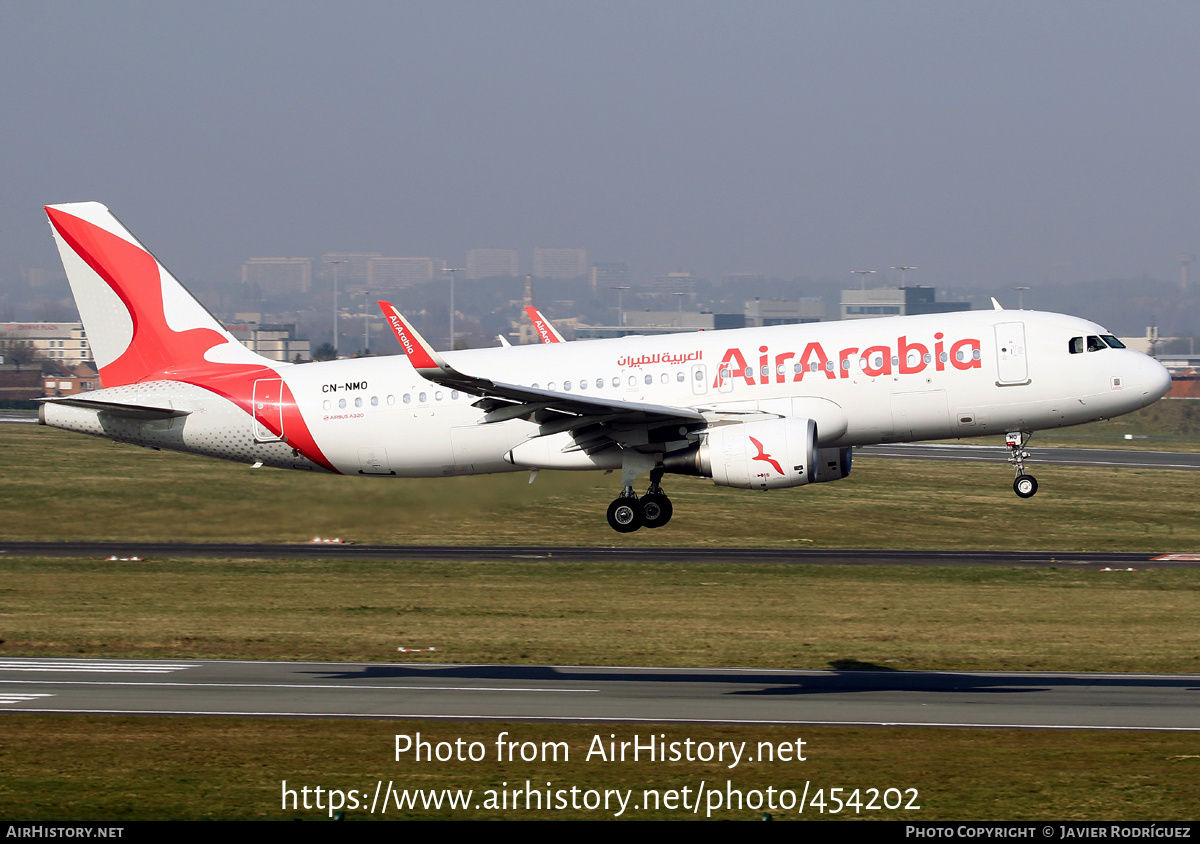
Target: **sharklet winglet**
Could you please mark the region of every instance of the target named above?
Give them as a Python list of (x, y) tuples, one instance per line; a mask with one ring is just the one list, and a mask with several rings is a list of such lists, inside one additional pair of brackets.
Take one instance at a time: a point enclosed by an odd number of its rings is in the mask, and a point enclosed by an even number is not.
[(454, 371), (441, 357), (407, 321), (393, 304), (379, 299), (378, 303), (402, 348), (416, 370), (421, 373), (429, 372), (454, 373)]

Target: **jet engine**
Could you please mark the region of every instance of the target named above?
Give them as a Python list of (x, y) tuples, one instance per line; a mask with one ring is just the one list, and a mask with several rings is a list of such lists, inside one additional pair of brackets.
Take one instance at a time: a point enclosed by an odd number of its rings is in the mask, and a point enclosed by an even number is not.
[(852, 448), (817, 448), (817, 425), (812, 419), (789, 417), (778, 419), (719, 426), (709, 429), (703, 440), (687, 449), (665, 455), (663, 465), (668, 472), (709, 477), (718, 485), (750, 489), (775, 489), (839, 480), (851, 472)]

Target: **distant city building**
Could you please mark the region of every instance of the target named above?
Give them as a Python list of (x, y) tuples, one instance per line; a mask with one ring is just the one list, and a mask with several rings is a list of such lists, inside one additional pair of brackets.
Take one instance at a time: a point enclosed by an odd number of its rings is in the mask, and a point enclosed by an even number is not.
[(539, 247), (534, 249), (533, 268), (533, 277), (566, 280), (584, 276), (587, 272), (587, 257), (585, 249), (569, 248), (545, 248)]
[(765, 275), (761, 273), (745, 272), (732, 272), (723, 274), (721, 280), (721, 285), (724, 287), (738, 288), (744, 285), (762, 285), (766, 280)]
[(715, 315), (711, 313), (700, 313), (692, 311), (628, 311), (624, 313), (625, 327), (635, 330), (631, 333), (642, 333), (639, 329), (650, 329), (680, 331), (713, 330), (716, 326)]
[(769, 299), (757, 299), (744, 302), (745, 327), (754, 327), (819, 322), (825, 319), (826, 313), (824, 301), (820, 299), (802, 299), (798, 301)]
[(34, 267), (21, 267), (21, 275), (26, 284), (31, 288), (39, 288), (66, 281), (65, 271), (61, 267), (49, 269)]
[(242, 283), (247, 290), (256, 291), (263, 296), (276, 296), (307, 293), (311, 291), (312, 271), (312, 263), (310, 258), (293, 258), (276, 257), (272, 258), (252, 258), (242, 264)]
[(381, 252), (349, 252), (347, 253), (327, 253), (322, 256), (318, 273), (320, 278), (332, 285), (335, 275), (340, 289), (345, 290), (350, 286), (361, 288), (367, 284), (370, 260), (382, 257)]
[(681, 292), (690, 294), (695, 292), (697, 278), (689, 272), (673, 272), (666, 275), (657, 276), (649, 288), (655, 293), (670, 293)]
[(270, 359), (282, 362), (308, 361), (312, 359), (309, 339), (295, 339), (295, 324), (263, 324), (250, 322), (229, 324), (225, 326), (232, 336), (252, 351)]
[(467, 278), (475, 280), (493, 277), (518, 277), (519, 259), (518, 252), (512, 249), (490, 248), (476, 248), (467, 251), (466, 262)]
[(39, 367), (17, 369), (14, 365), (0, 363), (0, 402), (24, 401), (30, 402), (44, 395), (43, 382), (43, 376)]
[(367, 286), (374, 290), (383, 290), (405, 288), (432, 281), (437, 271), (444, 268), (445, 261), (437, 262), (430, 258), (404, 257), (380, 257), (369, 260)]
[(654, 335), (691, 332), (703, 330), (718, 330), (747, 327), (746, 319), (743, 314), (724, 314), (676, 310), (672, 311), (624, 311), (625, 324), (618, 326), (598, 326), (576, 325), (574, 334), (576, 340), (610, 338), (631, 335)]
[(936, 302), (934, 288), (921, 286), (895, 288), (880, 288), (864, 290), (842, 290), (841, 295), (841, 319), (857, 319), (887, 316), (942, 313), (971, 310), (971, 304), (966, 302)]
[(58, 366), (55, 372), (42, 371), (44, 396), (66, 396), (101, 388), (99, 376), (95, 369), (87, 364), (80, 364), (74, 367)]
[(70, 366), (94, 362), (82, 323), (53, 323), (49, 322), (13, 323), (0, 323), (0, 337), (8, 338), (29, 343), (41, 357)]
[(631, 287), (631, 271), (628, 265), (624, 263), (597, 263), (591, 268), (589, 278), (591, 288), (593, 292), (614, 287)]

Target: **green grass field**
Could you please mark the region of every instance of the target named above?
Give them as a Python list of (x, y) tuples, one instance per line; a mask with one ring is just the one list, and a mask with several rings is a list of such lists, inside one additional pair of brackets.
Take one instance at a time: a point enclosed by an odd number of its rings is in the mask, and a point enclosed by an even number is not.
[(429, 562), (405, 557), (394, 561), (224, 560), (126, 562), (0, 558), (1, 655), (397, 661), (397, 648), (437, 648), (435, 653), (404, 656), (405, 661), (480, 663), (711, 666), (820, 669), (866, 664), (905, 670), (1055, 670), (1200, 673), (1200, 570), (1113, 572), (1032, 569), (620, 564), (568, 564), (551, 561)]
[(532, 485), (525, 473), (466, 478), (384, 480), (287, 472), (123, 445), (51, 429), (21, 425), (0, 425), (0, 448), (7, 462), (0, 478), (0, 506), (6, 515), (0, 534), (5, 539), (69, 540), (73, 539), (302, 542), (318, 536), (373, 543), (682, 546), (999, 549), (1200, 551), (1200, 527), (1192, 502), (1198, 476), (1193, 472), (1036, 466), (1042, 489), (1033, 500), (1013, 496), (1009, 465), (857, 458), (851, 476), (839, 482), (763, 493), (717, 487), (704, 479), (668, 477), (667, 489), (675, 505), (675, 519), (665, 528), (620, 535), (609, 529), (603, 514), (620, 481), (598, 473), (542, 473)]
[[(824, 789), (829, 811), (829, 789), (840, 788), (844, 800), (856, 789), (917, 789), (916, 810), (845, 810), (837, 815), (775, 811), (774, 819), (998, 820), (1192, 820), (1200, 813), (1200, 734), (1057, 731), (642, 725), (599, 725), (274, 719), (44, 716), (5, 714), (0, 749), (0, 818), (37, 820), (98, 819), (118, 821), (144, 818), (322, 820), (328, 812), (283, 808), (283, 786), (372, 791), (379, 780), (398, 789), (473, 789), (473, 802), (485, 803), (487, 790), (523, 787), (528, 780), (535, 789), (633, 790), (639, 802), (645, 789), (695, 791), (699, 784), (748, 791)], [(611, 763), (585, 759), (594, 736), (631, 740), (634, 734), (663, 736), (669, 741), (790, 742), (803, 738), (806, 762), (743, 764), (733, 769), (717, 762)], [(411, 810), (371, 816), (365, 810), (347, 811), (347, 820), (398, 818), (485, 819), (612, 819), (617, 808), (607, 810)], [(490, 753), (482, 762), (415, 763), (409, 753), (396, 763), (394, 735), (419, 733), (428, 741), (481, 741)], [(491, 753), (497, 735), (506, 730), (510, 739), (568, 743), (569, 761), (497, 763)], [(625, 820), (705, 818), (705, 805), (699, 810), (626, 810)], [(758, 820), (762, 813), (744, 804), (741, 809), (714, 811), (714, 820)]]

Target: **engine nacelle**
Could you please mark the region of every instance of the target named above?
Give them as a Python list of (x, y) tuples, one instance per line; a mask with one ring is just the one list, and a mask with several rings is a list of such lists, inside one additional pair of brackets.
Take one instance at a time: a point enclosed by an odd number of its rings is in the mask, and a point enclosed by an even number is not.
[(818, 483), (839, 480), (849, 475), (851, 470), (853, 449), (849, 447), (833, 448), (819, 449), (817, 453), (817, 475), (814, 482)]
[(711, 477), (717, 485), (749, 489), (787, 488), (815, 482), (818, 468), (816, 423), (812, 419), (790, 417), (784, 418), (712, 427), (697, 448), (682, 455), (669, 455), (663, 461), (666, 469)]
[(703, 441), (687, 449), (665, 455), (662, 463), (668, 472), (709, 477), (718, 485), (752, 489), (784, 488), (838, 480), (850, 474), (852, 459), (852, 448), (817, 448), (817, 426), (812, 419), (791, 417), (778, 419), (714, 427), (708, 430)]

